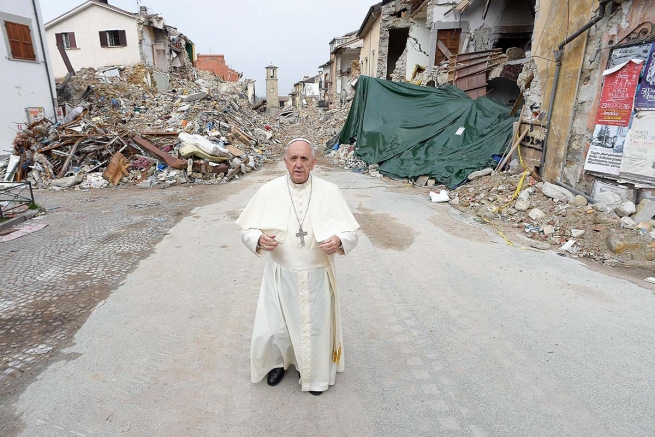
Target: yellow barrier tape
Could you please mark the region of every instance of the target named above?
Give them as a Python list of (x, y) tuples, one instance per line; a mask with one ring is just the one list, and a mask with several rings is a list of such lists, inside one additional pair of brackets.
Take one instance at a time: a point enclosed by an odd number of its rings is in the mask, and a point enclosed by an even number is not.
[[(496, 208), (491, 211), (492, 213), (496, 213), (508, 207), (516, 198), (520, 192), (524, 183), (526, 177), (530, 172), (523, 162), (521, 152), (521, 148), (520, 143), (517, 147), (519, 157), (519, 161), (524, 170), (517, 186), (510, 200), (505, 204)], [(527, 248), (523, 247), (519, 247), (514, 244), (502, 231), (498, 226), (485, 218), (481, 217), (483, 221), (493, 226), (500, 236), (504, 239), (506, 244), (521, 250), (526, 250)], [(517, 140), (519, 138), (520, 124), (519, 122), (519, 129), (517, 129), (516, 136)]]

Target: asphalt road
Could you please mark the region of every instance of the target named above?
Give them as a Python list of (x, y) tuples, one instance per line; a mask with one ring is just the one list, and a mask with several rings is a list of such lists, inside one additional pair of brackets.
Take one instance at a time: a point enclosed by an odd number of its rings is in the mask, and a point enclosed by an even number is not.
[(156, 248), (92, 314), (75, 336), (74, 345), (60, 353), (48, 368), (21, 395), (13, 407), (23, 424), (23, 436), (193, 436), (197, 435), (350, 436), (384, 435), (553, 436), (655, 435), (655, 295), (646, 288), (592, 270), (574, 260), (531, 250), (517, 250), (445, 205), (431, 205), (426, 198), (371, 177), (324, 168), (316, 173), (340, 185), (362, 227), (359, 245), (351, 255), (338, 261), (344, 326), (346, 370), (324, 396), (316, 397), (301, 392), (296, 379), (289, 374), (278, 387), (250, 383), (248, 355), (250, 335), (263, 263), (242, 246), (234, 220), (261, 182), (282, 174), (282, 165), (236, 182), (241, 188), (220, 202), (201, 208), (175, 226)]

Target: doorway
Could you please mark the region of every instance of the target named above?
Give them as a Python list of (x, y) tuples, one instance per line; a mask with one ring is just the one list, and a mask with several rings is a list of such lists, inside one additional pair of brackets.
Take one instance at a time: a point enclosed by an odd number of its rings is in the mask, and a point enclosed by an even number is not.
[(387, 63), (387, 80), (391, 80), (392, 73), (395, 69), (397, 61), (401, 56), (405, 49), (409, 35), (409, 28), (389, 29), (389, 39)]

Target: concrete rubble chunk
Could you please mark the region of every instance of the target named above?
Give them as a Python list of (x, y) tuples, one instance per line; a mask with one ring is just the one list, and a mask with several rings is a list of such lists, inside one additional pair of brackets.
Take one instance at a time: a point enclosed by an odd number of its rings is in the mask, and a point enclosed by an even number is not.
[(517, 211), (527, 211), (530, 207), (530, 201), (528, 200), (519, 200), (515, 202), (514, 207)]
[(472, 181), (481, 177), (491, 175), (493, 171), (490, 167), (485, 169), (473, 172), (468, 176), (468, 181)]
[(555, 231), (553, 226), (552, 225), (548, 225), (544, 227), (543, 232), (546, 236), (549, 236), (553, 234), (554, 232)]
[(574, 195), (568, 190), (562, 187), (546, 182), (542, 188), (542, 192), (545, 196), (561, 201), (574, 201)]
[(597, 202), (592, 205), (592, 208), (596, 211), (606, 213), (608, 213), (612, 211), (610, 207), (605, 204), (601, 202)]
[(51, 180), (51, 185), (61, 188), (69, 188), (73, 186), (81, 183), (84, 179), (84, 175), (80, 172), (75, 175), (67, 177), (56, 179)]
[(518, 199), (522, 201), (528, 201), (530, 197), (531, 193), (532, 195), (534, 191), (532, 188), (528, 188), (520, 192)]
[(621, 219), (621, 228), (628, 229), (636, 229), (637, 225), (637, 223), (631, 218), (627, 216), (623, 216)]
[(137, 188), (141, 189), (145, 188), (149, 188), (155, 185), (155, 182), (151, 180), (145, 180), (137, 184)]
[(577, 207), (582, 207), (587, 206), (588, 202), (588, 201), (584, 196), (580, 195), (576, 195), (573, 200), (573, 205)]
[(578, 238), (584, 235), (585, 231), (580, 229), (576, 229), (574, 228), (572, 229), (571, 230), (571, 236), (574, 238)]
[(623, 201), (620, 195), (610, 191), (605, 191), (596, 195), (594, 198), (596, 201), (604, 204), (611, 208), (615, 208)]
[(202, 91), (202, 92), (195, 93), (187, 95), (181, 96), (181, 98), (180, 98), (182, 102), (190, 102), (200, 100), (206, 97), (207, 96), (207, 92)]
[(257, 138), (261, 140), (269, 140), (273, 137), (272, 133), (263, 129), (257, 128), (255, 128), (254, 133)]
[(542, 219), (546, 216), (544, 212), (537, 208), (533, 208), (528, 214), (531, 219), (535, 221), (537, 221)]
[(648, 199), (643, 199), (639, 204), (636, 209), (636, 213), (631, 218), (637, 223), (643, 222), (647, 222), (655, 216), (655, 201)]
[(620, 240), (617, 236), (611, 235), (607, 237), (606, 242), (607, 248), (611, 251), (616, 254), (620, 254), (628, 250), (632, 250), (637, 249), (641, 247), (641, 245), (637, 243), (630, 243)]
[(549, 243), (541, 241), (532, 241), (529, 243), (530, 247), (540, 250), (548, 250), (552, 247)]
[(494, 218), (494, 213), (491, 212), (488, 207), (484, 206), (483, 206), (478, 209), (477, 214), (480, 217), (488, 221), (492, 221), (495, 217)]
[(636, 211), (636, 207), (634, 203), (630, 201), (623, 201), (618, 207), (614, 208), (614, 212), (621, 217), (633, 215)]
[(568, 240), (564, 245), (562, 245), (559, 249), (565, 252), (574, 253), (576, 252), (576, 249), (572, 246), (574, 246), (577, 240), (570, 239), (572, 240)]

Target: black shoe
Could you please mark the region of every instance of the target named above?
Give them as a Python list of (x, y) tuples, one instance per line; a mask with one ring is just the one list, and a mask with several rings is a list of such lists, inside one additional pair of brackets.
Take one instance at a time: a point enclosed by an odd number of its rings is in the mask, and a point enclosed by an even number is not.
[(309, 393), (315, 396), (319, 396), (324, 392), (320, 391), (309, 391)]
[(267, 378), (267, 382), (269, 386), (274, 386), (278, 384), (283, 378), (285, 373), (285, 369), (283, 368), (273, 368), (268, 374)]

